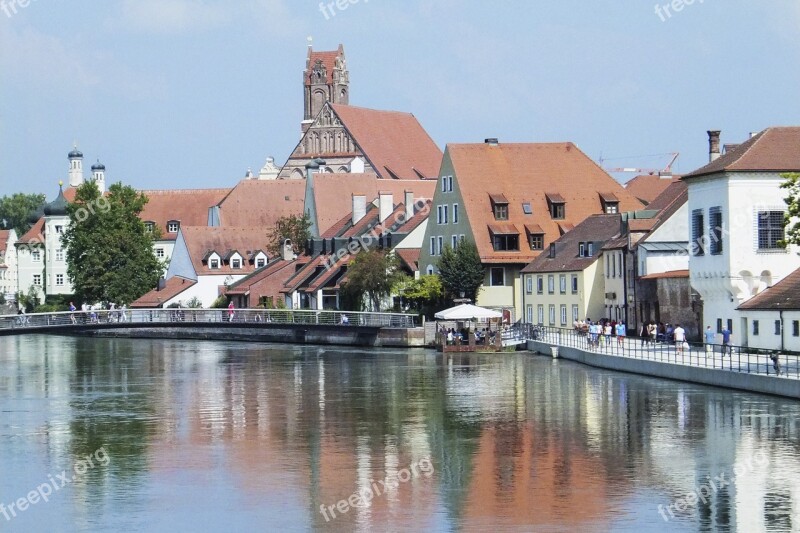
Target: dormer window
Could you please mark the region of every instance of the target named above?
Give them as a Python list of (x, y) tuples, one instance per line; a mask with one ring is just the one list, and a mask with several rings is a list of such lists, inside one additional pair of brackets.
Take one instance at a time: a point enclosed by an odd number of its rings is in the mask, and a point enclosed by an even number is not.
[(565, 200), (560, 194), (554, 193), (548, 193), (546, 195), (551, 216), (552, 219), (557, 220), (562, 220), (566, 218), (565, 204)]
[(236, 258), (231, 260), (231, 268), (236, 269), (241, 269), (241, 259)]
[(179, 221), (169, 221), (167, 224), (167, 229), (168, 233), (177, 233), (179, 229), (180, 225)]
[(264, 268), (262, 267), (266, 266), (266, 259), (260, 257), (256, 259), (256, 267), (259, 268)]
[(202, 260), (207, 263), (209, 269), (213, 270), (220, 269), (221, 261), (221, 257), (217, 253), (213, 251), (209, 251)]
[(493, 247), (494, 251), (519, 251), (519, 230), (512, 224), (506, 224), (494, 225), (488, 225), (491, 234)]
[(507, 199), (504, 194), (490, 194), (490, 198), (492, 206), (494, 216), (495, 220), (508, 220), (509, 216), (508, 205), (509, 203)]
[(154, 231), (155, 227), (155, 223), (151, 221), (146, 221), (144, 224), (146, 232), (150, 233)]
[(612, 193), (600, 193), (600, 197), (603, 210), (606, 214), (615, 214), (619, 212), (619, 199)]
[(579, 250), (578, 257), (591, 258), (593, 255), (593, 242), (579, 242)]
[(215, 259), (210, 259), (209, 264), (209, 268), (212, 269), (219, 269), (220, 267), (219, 263), (219, 259), (213, 258)]

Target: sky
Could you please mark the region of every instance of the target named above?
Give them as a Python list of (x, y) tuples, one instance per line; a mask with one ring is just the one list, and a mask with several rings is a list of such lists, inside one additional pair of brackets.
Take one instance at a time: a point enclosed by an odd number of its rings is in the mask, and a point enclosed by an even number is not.
[[(439, 146), (497, 137), (502, 142), (572, 142), (605, 167), (663, 168), (675, 151), (680, 153), (673, 171), (687, 173), (708, 162), (707, 129), (721, 129), (723, 143), (736, 143), (769, 126), (800, 124), (800, 0), (557, 0), (462, 1), (450, 0), (339, 0), (328, 5), (311, 0), (0, 0), (0, 195), (41, 192), (52, 199), (67, 176), (67, 155), (75, 141), (85, 156), (85, 170), (99, 158), (107, 167), (106, 183), (121, 181), (140, 189), (233, 187), (250, 167), (256, 174), (270, 155), (282, 166), (298, 141), (303, 110), (302, 81), (309, 35), (315, 50), (333, 50), (343, 43), (350, 72), (350, 105), (412, 112)], [(635, 174), (619, 174), (621, 182)]]

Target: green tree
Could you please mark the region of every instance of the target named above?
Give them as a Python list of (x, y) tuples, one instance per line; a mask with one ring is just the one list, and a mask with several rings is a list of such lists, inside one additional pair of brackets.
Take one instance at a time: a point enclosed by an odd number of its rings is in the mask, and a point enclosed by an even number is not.
[(400, 269), (396, 257), (381, 250), (361, 250), (347, 267), (347, 280), (342, 288), (347, 309), (357, 311), (365, 308), (371, 311), (381, 311), (381, 302), (392, 293), (392, 289), (406, 277)]
[(785, 201), (788, 207), (784, 222), (785, 232), (785, 239), (779, 243), (783, 246), (790, 244), (800, 244), (800, 173), (788, 173), (781, 176), (786, 180), (782, 183), (781, 188), (789, 190), (788, 195)]
[(277, 220), (275, 226), (270, 231), (268, 235), (269, 243), (267, 251), (273, 255), (279, 255), (282, 250), (284, 239), (290, 239), (292, 243), (294, 252), (299, 254), (305, 245), (306, 241), (311, 237), (310, 231), (311, 223), (310, 217), (306, 214), (300, 216), (294, 215), (284, 216)]
[(23, 235), (30, 229), (31, 225), (28, 221), (29, 217), (33, 213), (43, 205), (45, 201), (45, 194), (29, 194), (17, 193), (10, 196), (5, 196), (0, 199), (0, 229), (14, 229), (19, 237)]
[(448, 298), (458, 298), (462, 297), (470, 299), (475, 302), (484, 280), (485, 274), (476, 245), (471, 242), (464, 240), (459, 242), (454, 249), (446, 245), (437, 264), (443, 287)]
[(410, 307), (415, 312), (429, 316), (441, 306), (444, 295), (444, 289), (440, 277), (436, 275), (423, 275), (416, 279), (407, 279), (399, 285), (398, 290), (403, 299)]
[(65, 249), (69, 275), (73, 283), (77, 300), (88, 302), (115, 302), (120, 304), (132, 302), (155, 287), (164, 270), (164, 264), (157, 259), (153, 252), (153, 241), (159, 238), (158, 231), (148, 231), (139, 216), (148, 200), (146, 196), (129, 187), (118, 183), (111, 186), (106, 197), (102, 195), (92, 180), (78, 187), (74, 202), (67, 206), (70, 222), (61, 239)]

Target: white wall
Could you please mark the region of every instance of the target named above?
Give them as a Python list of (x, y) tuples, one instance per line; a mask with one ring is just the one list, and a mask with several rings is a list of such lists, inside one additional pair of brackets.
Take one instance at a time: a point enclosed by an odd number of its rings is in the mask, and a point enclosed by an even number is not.
[[(62, 247), (61, 238), (61, 234), (56, 232), (56, 227), (60, 227), (65, 232), (69, 224), (69, 217), (63, 216), (58, 217), (45, 217), (45, 222), (46, 226), (45, 233), (46, 238), (45, 247), (46, 273), (47, 277), (46, 284), (46, 293), (49, 295), (58, 295), (71, 294), (74, 292), (72, 284), (67, 272), (66, 249)], [(63, 277), (63, 284), (58, 286), (56, 282), (59, 275)], [(61, 257), (59, 258), (57, 252), (61, 250)]]
[[(762, 349), (800, 351), (800, 336), (794, 336), (793, 321), (800, 321), (800, 310), (784, 311), (782, 319), (779, 311), (740, 310), (741, 317), (739, 337), (734, 340), (736, 344), (743, 343), (750, 347)], [(782, 321), (781, 334), (775, 335), (775, 321)], [(753, 321), (758, 321), (758, 335), (754, 333)], [(743, 329), (746, 323), (747, 331)]]

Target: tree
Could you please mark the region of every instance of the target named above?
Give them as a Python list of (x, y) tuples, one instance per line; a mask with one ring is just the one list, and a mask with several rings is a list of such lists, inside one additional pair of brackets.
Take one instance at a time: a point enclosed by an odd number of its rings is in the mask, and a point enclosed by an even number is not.
[(358, 311), (366, 307), (370, 311), (380, 311), (382, 301), (392, 293), (392, 289), (406, 277), (399, 268), (396, 257), (381, 250), (361, 250), (347, 267), (347, 280), (342, 289), (344, 293), (344, 300), (349, 303), (348, 308)]
[(29, 194), (17, 193), (10, 196), (5, 196), (0, 199), (0, 229), (14, 229), (19, 237), (23, 235), (30, 229), (31, 225), (28, 220), (31, 215), (45, 203), (45, 194)]
[(409, 305), (411, 309), (420, 314), (431, 315), (432, 311), (439, 310), (444, 294), (444, 289), (440, 277), (436, 275), (423, 275), (416, 279), (408, 279), (400, 284), (398, 291), (402, 297), (405, 303)]
[(62, 237), (62, 244), (66, 250), (68, 273), (74, 285), (76, 299), (85, 302), (115, 302), (120, 304), (132, 302), (155, 287), (164, 270), (164, 264), (157, 259), (153, 252), (153, 242), (159, 238), (158, 231), (148, 231), (139, 216), (149, 198), (128, 186), (118, 183), (111, 186), (107, 196), (103, 196), (92, 180), (80, 186), (76, 192), (75, 201), (66, 207), (71, 222)]
[(267, 251), (273, 255), (280, 255), (285, 238), (291, 240), (294, 252), (299, 254), (306, 242), (311, 236), (309, 229), (312, 223), (308, 214), (304, 214), (301, 216), (293, 215), (282, 217), (276, 221), (274, 228), (270, 230), (268, 237), (270, 240)]
[(459, 242), (454, 249), (446, 245), (437, 264), (442, 283), (448, 298), (468, 298), (475, 302), (481, 286), (484, 281), (485, 274), (476, 245), (471, 242), (464, 240)]
[(780, 187), (789, 191), (788, 195), (785, 201), (788, 207), (784, 222), (785, 232), (785, 239), (779, 243), (783, 246), (790, 244), (800, 244), (800, 173), (789, 173), (781, 175), (785, 180)]

